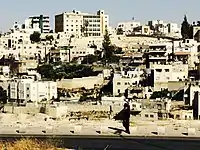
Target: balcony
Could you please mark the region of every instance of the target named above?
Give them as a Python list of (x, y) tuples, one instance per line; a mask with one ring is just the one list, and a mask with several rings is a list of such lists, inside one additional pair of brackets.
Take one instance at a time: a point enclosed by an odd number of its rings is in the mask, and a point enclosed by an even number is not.
[(142, 60), (134, 60), (134, 63), (140, 63), (141, 64), (145, 62)]
[(168, 58), (165, 56), (149, 56), (149, 59), (152, 60), (166, 60)]

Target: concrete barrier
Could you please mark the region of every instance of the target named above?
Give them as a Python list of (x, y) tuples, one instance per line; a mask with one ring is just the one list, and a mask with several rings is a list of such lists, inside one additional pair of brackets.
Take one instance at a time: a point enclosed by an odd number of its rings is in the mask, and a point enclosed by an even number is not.
[(101, 134), (109, 133), (108, 132), (108, 126), (104, 126), (102, 125), (101, 124), (100, 129)]
[(100, 125), (100, 126), (96, 128), (96, 132), (100, 134), (103, 134), (108, 133), (108, 127), (103, 125)]
[(165, 135), (166, 133), (166, 128), (163, 126), (159, 126), (158, 125), (157, 130), (158, 135)]
[(46, 129), (43, 131), (46, 133), (53, 133), (53, 126), (46, 126)]
[(138, 128), (136, 127), (130, 127), (130, 132), (134, 134), (135, 133), (137, 132)]
[(191, 136), (196, 134), (196, 129), (194, 128), (188, 128), (188, 136)]
[(73, 131), (70, 132), (77, 133), (81, 133), (82, 130), (82, 126), (78, 125), (76, 127), (75, 125)]
[(27, 129), (25, 125), (21, 125), (21, 124), (17, 127), (19, 128), (15, 131), (18, 133), (22, 134), (27, 132)]

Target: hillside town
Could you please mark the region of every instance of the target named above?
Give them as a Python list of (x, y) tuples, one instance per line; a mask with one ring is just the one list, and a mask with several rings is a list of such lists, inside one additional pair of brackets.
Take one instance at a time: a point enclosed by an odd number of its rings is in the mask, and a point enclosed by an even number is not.
[[(181, 26), (175, 23), (158, 20), (149, 21), (145, 24), (133, 19), (129, 21), (119, 22), (116, 28), (112, 27), (109, 23), (110, 19), (109, 15), (103, 10), (99, 10), (95, 13), (87, 13), (75, 10), (70, 12), (63, 12), (55, 15), (54, 29), (52, 29), (49, 16), (45, 15), (31, 16), (22, 23), (15, 22), (8, 32), (1, 33), (0, 42), (0, 94), (1, 122), (8, 125), (21, 125), (26, 122), (42, 125), (41, 120), (45, 121), (49, 121), (56, 126), (53, 121), (57, 122), (65, 121), (64, 124), (71, 122), (73, 127), (76, 122), (83, 123), (98, 120), (112, 124), (112, 117), (122, 109), (125, 102), (129, 102), (131, 109), (131, 121), (138, 125), (144, 123), (148, 123), (163, 121), (167, 122), (174, 121), (181, 122), (200, 120), (200, 117), (200, 26), (199, 22), (189, 25), (186, 15)], [(190, 125), (189, 129), (197, 128)], [(76, 128), (76, 130), (80, 130), (80, 125)]]

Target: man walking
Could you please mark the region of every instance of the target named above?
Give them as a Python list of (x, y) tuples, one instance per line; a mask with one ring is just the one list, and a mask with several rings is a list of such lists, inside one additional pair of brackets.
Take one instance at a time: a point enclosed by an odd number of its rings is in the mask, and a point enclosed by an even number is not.
[(125, 127), (126, 133), (130, 134), (129, 125), (130, 127), (130, 105), (127, 103), (124, 104), (123, 117), (123, 126)]

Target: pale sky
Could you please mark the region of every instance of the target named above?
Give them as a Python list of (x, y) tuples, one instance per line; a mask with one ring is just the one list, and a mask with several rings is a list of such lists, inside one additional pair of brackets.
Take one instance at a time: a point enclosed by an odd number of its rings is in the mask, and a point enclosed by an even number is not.
[(0, 30), (7, 31), (12, 25), (16, 21), (21, 23), (25, 23), (23, 21), (30, 16), (35, 15), (45, 14), (50, 16), (52, 28), (54, 23), (54, 15), (63, 12), (70, 12), (74, 9), (84, 12), (92, 13), (96, 13), (96, 11), (103, 8), (110, 17), (110, 23), (112, 26), (116, 26), (117, 22), (130, 20), (134, 17), (138, 21), (145, 23), (149, 20), (161, 20), (175, 22), (181, 24), (184, 14), (188, 15), (188, 19), (191, 23), (195, 20), (200, 20), (200, 10), (199, 8), (200, 4), (200, 0), (1, 0), (1, 6), (0, 13), (1, 15)]

